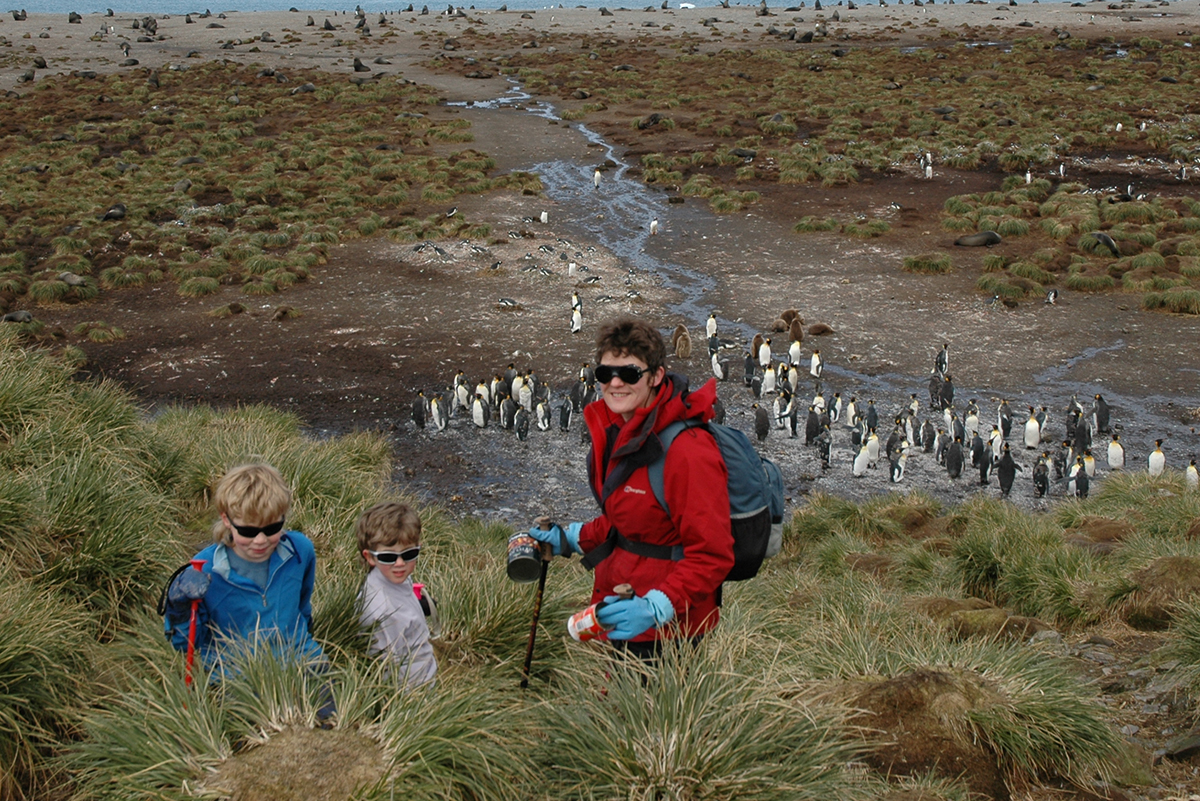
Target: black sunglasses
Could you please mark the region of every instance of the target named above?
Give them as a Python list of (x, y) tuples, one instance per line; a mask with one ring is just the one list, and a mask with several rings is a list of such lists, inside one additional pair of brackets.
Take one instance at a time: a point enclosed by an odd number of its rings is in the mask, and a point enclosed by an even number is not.
[(412, 562), (418, 558), (421, 548), (418, 546), (400, 552), (384, 551), (368, 551), (380, 564), (393, 564), (400, 560), (404, 562)]
[(234, 524), (230, 520), (230, 525), (234, 528), (238, 535), (247, 539), (254, 539), (261, 533), (269, 538), (279, 533), (283, 528), (285, 521), (282, 519), (278, 521), (261, 527), (240, 525)]
[(644, 374), (650, 372), (650, 368), (639, 368), (634, 365), (625, 365), (617, 367), (601, 364), (595, 368), (594, 374), (597, 381), (604, 384), (610, 383), (614, 376), (619, 377), (623, 383), (631, 385), (638, 383)]

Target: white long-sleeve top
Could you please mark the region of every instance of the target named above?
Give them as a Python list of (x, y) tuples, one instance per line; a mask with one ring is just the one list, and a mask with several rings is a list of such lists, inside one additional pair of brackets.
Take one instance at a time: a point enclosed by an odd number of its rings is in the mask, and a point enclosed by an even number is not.
[(370, 654), (384, 654), (403, 671), (408, 685), (414, 687), (433, 681), (437, 670), (436, 660), (430, 641), (430, 633), (420, 602), (415, 594), (411, 577), (398, 585), (391, 582), (375, 567), (368, 574), (360, 594), (362, 609), (360, 624), (371, 633)]

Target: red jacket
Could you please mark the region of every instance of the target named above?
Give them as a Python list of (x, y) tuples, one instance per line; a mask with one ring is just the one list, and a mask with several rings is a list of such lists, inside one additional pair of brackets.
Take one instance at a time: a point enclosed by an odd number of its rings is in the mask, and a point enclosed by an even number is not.
[[(628, 422), (611, 411), (602, 399), (587, 406), (583, 414), (593, 442), (588, 465), (589, 481), (603, 513), (582, 527), (578, 544), (585, 553), (604, 543), (613, 527), (628, 539), (656, 545), (683, 546), (683, 559), (676, 561), (639, 556), (618, 548), (595, 567), (592, 603), (599, 602), (618, 584), (630, 583), (638, 596), (656, 588), (671, 600), (681, 634), (689, 637), (709, 631), (719, 619), (715, 593), (734, 563), (726, 466), (712, 435), (700, 428), (681, 431), (669, 449), (664, 467), (664, 497), (671, 512), (669, 516), (653, 496), (646, 467), (662, 450), (655, 434), (674, 421), (694, 418), (705, 423), (712, 418), (716, 392), (715, 378), (689, 394), (685, 377), (668, 373), (652, 405), (638, 410)], [(659, 634), (653, 627), (634, 641), (653, 641)]]

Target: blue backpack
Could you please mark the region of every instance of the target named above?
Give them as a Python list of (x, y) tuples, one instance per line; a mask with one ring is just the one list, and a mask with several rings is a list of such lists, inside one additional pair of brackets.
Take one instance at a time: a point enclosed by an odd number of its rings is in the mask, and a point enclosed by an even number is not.
[[(716, 442), (727, 467), (727, 480), (735, 563), (724, 581), (742, 581), (756, 576), (764, 559), (775, 556), (781, 550), (784, 495), (782, 473), (774, 463), (758, 454), (748, 437), (741, 431), (719, 424), (685, 420), (669, 424), (657, 435), (662, 447), (662, 455), (648, 466), (648, 478), (656, 501), (670, 515), (670, 510), (665, 498), (663, 476), (666, 453), (677, 435), (687, 428), (701, 427), (708, 431)], [(618, 548), (646, 557), (680, 561), (683, 557), (683, 546), (654, 545), (630, 540), (614, 531), (606, 542), (584, 555), (583, 564), (590, 569)]]

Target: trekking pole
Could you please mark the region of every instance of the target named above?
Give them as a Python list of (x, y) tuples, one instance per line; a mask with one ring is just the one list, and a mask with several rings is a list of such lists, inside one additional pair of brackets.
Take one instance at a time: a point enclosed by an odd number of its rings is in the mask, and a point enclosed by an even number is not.
[[(193, 682), (193, 669), (198, 608), (201, 599), (192, 599), (191, 604), (185, 674), (185, 686), (190, 687)], [(194, 570), (201, 571), (206, 560), (200, 559), (193, 559), (190, 564)]]
[[(549, 562), (553, 555), (551, 548), (545, 544), (541, 544), (539, 549), (541, 556), (540, 572), (530, 632), (520, 685), (521, 689), (527, 689), (529, 682), (529, 677), (534, 650), (536, 635), (543, 598)], [(541, 516), (535, 520), (541, 530), (549, 530), (553, 527), (550, 518), (546, 516)]]

